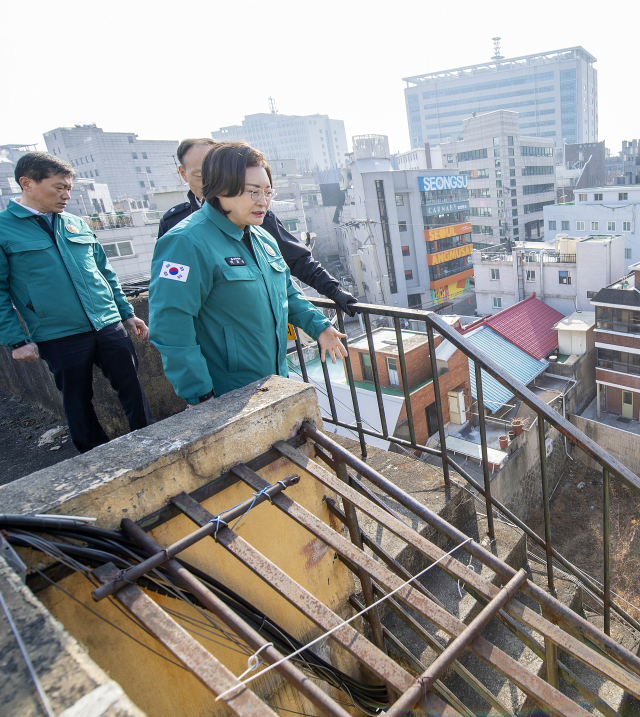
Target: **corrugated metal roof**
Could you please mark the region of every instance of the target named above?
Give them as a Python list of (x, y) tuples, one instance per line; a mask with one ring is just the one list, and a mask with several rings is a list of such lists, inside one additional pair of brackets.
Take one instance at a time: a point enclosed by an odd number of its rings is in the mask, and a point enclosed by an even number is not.
[[(475, 347), (500, 364), (505, 371), (513, 378), (526, 385), (547, 368), (549, 362), (536, 360), (488, 327), (484, 326), (464, 335), (464, 338), (472, 343)], [(492, 413), (515, 397), (510, 391), (482, 369), (482, 382), (484, 402), (487, 409)], [(469, 368), (471, 379), (472, 398), (477, 399), (475, 379), (475, 370), (473, 362), (469, 358)]]
[(553, 351), (558, 345), (557, 332), (553, 326), (564, 319), (564, 315), (546, 304), (534, 295), (492, 316), (486, 317), (481, 324), (490, 327), (498, 334), (514, 344), (534, 359), (538, 360), (543, 358)]

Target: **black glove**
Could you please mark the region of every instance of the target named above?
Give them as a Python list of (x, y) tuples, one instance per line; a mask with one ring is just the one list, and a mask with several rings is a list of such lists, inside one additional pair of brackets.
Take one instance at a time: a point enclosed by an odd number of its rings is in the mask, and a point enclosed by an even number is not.
[(352, 317), (357, 313), (352, 309), (352, 305), (358, 304), (357, 298), (348, 292), (344, 291), (340, 289), (336, 289), (335, 293), (329, 298), (335, 302), (340, 307), (342, 311)]

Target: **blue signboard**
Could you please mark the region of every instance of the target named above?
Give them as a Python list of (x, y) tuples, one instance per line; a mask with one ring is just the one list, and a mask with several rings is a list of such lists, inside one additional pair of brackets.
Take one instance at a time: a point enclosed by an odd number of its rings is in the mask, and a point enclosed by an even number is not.
[(452, 202), (437, 204), (428, 204), (422, 205), (423, 216), (437, 216), (443, 214), (467, 211), (469, 208), (469, 201), (454, 201)]
[(436, 175), (427, 177), (418, 177), (419, 191), (435, 191), (456, 189), (468, 187), (468, 180), (467, 175)]

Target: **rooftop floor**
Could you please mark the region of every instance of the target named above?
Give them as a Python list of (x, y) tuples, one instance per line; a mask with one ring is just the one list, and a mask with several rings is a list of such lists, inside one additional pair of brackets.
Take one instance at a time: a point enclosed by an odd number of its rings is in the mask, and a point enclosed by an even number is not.
[(628, 422), (628, 419), (624, 419), (618, 414), (607, 412), (601, 409), (601, 414), (598, 419), (596, 405), (597, 399), (594, 398), (593, 400), (581, 415), (582, 417), (617, 429), (626, 431), (640, 436), (640, 423), (635, 420)]

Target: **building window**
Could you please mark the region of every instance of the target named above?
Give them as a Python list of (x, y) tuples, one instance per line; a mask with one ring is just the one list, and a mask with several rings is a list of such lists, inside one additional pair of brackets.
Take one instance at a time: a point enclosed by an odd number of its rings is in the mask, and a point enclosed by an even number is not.
[(403, 206), (404, 204), (404, 199), (403, 195), (399, 194), (395, 194), (395, 200), (396, 206)]
[(515, 177), (516, 175), (515, 169), (510, 169), (510, 177)]
[(527, 270), (526, 273), (526, 281), (529, 282), (535, 282), (536, 280), (536, 271), (534, 270)]
[(623, 232), (631, 232), (631, 222), (629, 221), (624, 221), (622, 222), (623, 228), (622, 227)]
[(622, 193), (619, 193), (618, 196), (619, 201), (627, 201), (628, 199), (628, 193), (626, 192)]
[(99, 176), (99, 172), (98, 169), (95, 169), (95, 175), (98, 176)]
[(133, 143), (134, 139), (132, 136), (128, 136), (128, 141), (129, 143)]
[(150, 187), (155, 187), (155, 182), (152, 180), (150, 180)]
[(453, 162), (453, 155), (451, 154), (447, 154), (447, 161), (449, 162)]
[(515, 159), (511, 158), (509, 160), (509, 166), (511, 167), (515, 167)]
[(413, 275), (412, 270), (405, 270), (405, 279), (407, 280), (411, 280), (413, 279)]
[(500, 157), (500, 149), (498, 148), (496, 149), (494, 149), (494, 157)]
[(508, 155), (509, 157), (513, 157), (514, 155), (514, 150), (513, 148), (509, 148), (508, 151)]
[(147, 173), (151, 173), (151, 168), (148, 166), (145, 167)]
[(568, 221), (561, 221), (561, 230), (565, 231), (569, 231), (570, 229), (570, 222)]
[(145, 186), (144, 180), (143, 182), (142, 180), (139, 182), (140, 186), (140, 187), (144, 188)]
[(545, 156), (552, 157), (554, 154), (554, 147), (535, 147), (521, 146), (521, 156)]
[(495, 176), (497, 177), (501, 177), (501, 171), (500, 169), (496, 169), (495, 172)]
[(513, 232), (514, 236), (518, 236), (519, 234), (519, 230), (518, 228), (514, 228)]
[(597, 231), (599, 228), (599, 222), (597, 221), (592, 221), (591, 224), (591, 231)]
[(502, 180), (496, 180), (496, 186), (497, 188), (501, 188), (502, 186)]
[(513, 136), (508, 136), (507, 139), (507, 143), (509, 146), (513, 146), (514, 144), (514, 140)]
[(518, 224), (518, 220), (516, 217), (512, 222), (513, 226), (517, 226)]
[(495, 159), (494, 161), (494, 165), (495, 167), (499, 167), (501, 166), (501, 162), (500, 159)]
[(510, 187), (516, 188), (516, 180), (514, 179), (510, 179)]
[(559, 284), (571, 284), (571, 275), (569, 271), (559, 271)]
[(402, 246), (402, 255), (405, 256), (410, 256), (410, 251), (409, 246)]
[(137, 173), (141, 173), (141, 168), (138, 166), (135, 167)]
[(591, 299), (599, 292), (595, 291), (588, 291), (587, 290), (586, 295), (588, 299)]
[(556, 222), (555, 220), (551, 220), (548, 222), (548, 226), (549, 230), (556, 230)]
[(601, 193), (595, 193), (594, 196), (594, 201), (603, 201), (603, 194)]
[(143, 159), (147, 159), (147, 154), (146, 152), (142, 152), (142, 157)]
[(459, 162), (468, 161), (487, 158), (488, 155), (486, 147), (485, 149), (481, 149), (458, 153), (457, 154), (457, 161)]
[(493, 145), (494, 147), (499, 146), (500, 138), (498, 137), (494, 137), (493, 140)]
[(113, 258), (130, 256), (134, 255), (134, 253), (131, 241), (123, 241), (115, 243), (102, 245), (102, 248), (108, 258)]
[(582, 202), (586, 202), (587, 200), (587, 194), (579, 194), (578, 197), (578, 201)]
[(371, 362), (371, 358), (369, 354), (365, 353), (361, 353), (361, 362), (363, 377), (364, 382), (373, 382), (373, 376)]
[(491, 279), (492, 281), (496, 281), (500, 279), (500, 270), (498, 269), (492, 268), (490, 269), (491, 275)]
[(400, 233), (401, 232), (406, 232), (407, 230), (407, 222), (405, 221), (399, 221), (398, 225)]
[(585, 231), (585, 222), (583, 221), (577, 221), (576, 224), (576, 230), (579, 231)]
[(631, 259), (632, 257), (632, 249), (630, 248), (625, 248), (625, 259)]
[(399, 386), (399, 377), (398, 372), (397, 363), (396, 359), (391, 357), (387, 357), (386, 360), (390, 386)]
[(132, 152), (132, 157), (133, 159), (137, 159), (138, 157), (137, 158), (137, 154), (136, 152)]
[(502, 302), (501, 297), (492, 297), (493, 307), (494, 308), (502, 309)]
[(608, 231), (615, 231), (616, 229), (616, 222), (614, 221), (609, 221), (608, 224)]
[(511, 202), (512, 207), (517, 207), (517, 199), (512, 199)]

